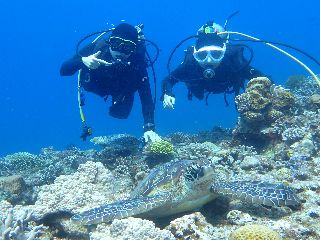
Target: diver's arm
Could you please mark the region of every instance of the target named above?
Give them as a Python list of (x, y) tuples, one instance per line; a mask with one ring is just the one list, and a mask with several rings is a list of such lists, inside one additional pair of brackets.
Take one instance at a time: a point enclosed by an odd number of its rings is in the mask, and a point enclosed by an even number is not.
[(63, 76), (70, 76), (72, 75), (80, 69), (84, 67), (85, 67), (80, 56), (77, 55), (72, 58), (62, 63), (60, 70), (60, 75)]
[(144, 77), (140, 80), (138, 90), (139, 95), (142, 107), (142, 112), (144, 120), (144, 130), (145, 132), (150, 130), (154, 131), (155, 130), (154, 117), (154, 103), (152, 97), (149, 79), (147, 72), (145, 72)]
[(74, 74), (79, 70), (84, 67), (85, 67), (84, 63), (82, 61), (82, 56), (86, 56), (90, 55), (94, 53), (95, 43), (91, 43), (80, 50), (80, 54), (78, 55), (73, 56), (72, 58), (62, 63), (60, 70), (60, 75), (63, 76), (70, 76)]
[(170, 96), (174, 96), (172, 92), (172, 91), (174, 84), (178, 81), (173, 81), (175, 80), (172, 76), (168, 76), (164, 78), (161, 84), (162, 91), (162, 95), (161, 97), (162, 99), (165, 94)]
[(177, 67), (170, 75), (164, 78), (161, 84), (162, 90), (161, 102), (163, 99), (164, 95), (166, 95), (174, 97), (173, 90), (174, 85), (186, 77), (184, 73), (185, 73), (185, 66), (183, 63)]

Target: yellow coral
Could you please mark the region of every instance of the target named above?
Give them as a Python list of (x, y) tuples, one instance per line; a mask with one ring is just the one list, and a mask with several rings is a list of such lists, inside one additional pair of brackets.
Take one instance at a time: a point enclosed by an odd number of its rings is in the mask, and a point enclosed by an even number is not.
[(278, 169), (275, 174), (276, 178), (281, 181), (286, 181), (291, 179), (292, 175), (291, 170), (287, 168), (283, 168), (285, 167)]
[(239, 228), (230, 234), (229, 240), (280, 240), (282, 239), (278, 233), (271, 229), (265, 226), (256, 224), (251, 224), (253, 225), (246, 225)]
[(253, 89), (255, 90), (248, 91), (249, 95), (248, 97), (250, 106), (252, 110), (258, 111), (263, 109), (265, 108), (271, 103), (270, 98), (270, 94), (266, 93), (265, 93), (261, 90), (262, 91), (257, 90)]
[(148, 149), (151, 153), (155, 154), (164, 155), (168, 155), (173, 153), (174, 151), (173, 145), (169, 142), (164, 140), (159, 140), (161, 141), (156, 141), (151, 143), (148, 147)]
[(270, 109), (268, 113), (268, 118), (272, 121), (274, 122), (275, 120), (279, 119), (279, 118), (284, 116), (283, 112), (279, 111), (280, 110)]
[(268, 90), (272, 84), (272, 83), (268, 78), (264, 77), (258, 77), (250, 80), (247, 85), (247, 89), (257, 89), (259, 91), (268, 91)]
[(243, 113), (242, 117), (243, 115), (243, 117), (246, 121), (254, 123), (255, 122), (259, 122), (264, 120), (264, 116), (260, 113), (258, 113), (249, 111), (244, 113)]

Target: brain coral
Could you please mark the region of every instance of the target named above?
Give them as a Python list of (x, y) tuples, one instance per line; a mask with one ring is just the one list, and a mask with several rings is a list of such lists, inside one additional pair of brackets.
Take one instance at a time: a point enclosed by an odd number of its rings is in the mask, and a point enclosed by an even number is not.
[(230, 234), (229, 240), (280, 240), (282, 239), (278, 233), (267, 227), (262, 225), (253, 224), (249, 224), (241, 227)]

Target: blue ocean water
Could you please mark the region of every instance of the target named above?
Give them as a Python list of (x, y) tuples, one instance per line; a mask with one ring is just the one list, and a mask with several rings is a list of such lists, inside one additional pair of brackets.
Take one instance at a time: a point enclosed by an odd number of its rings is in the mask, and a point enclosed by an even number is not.
[[(166, 65), (169, 54), (178, 42), (188, 36), (193, 35), (200, 26), (211, 19), (222, 25), (229, 15), (235, 11), (241, 11), (230, 22), (229, 29), (246, 33), (262, 39), (286, 43), (302, 49), (318, 59), (320, 55), (319, 36), (320, 23), (319, 12), (320, 3), (316, 0), (268, 1), (237, 0), (219, 1), (165, 1), (105, 1), (101, 0), (83, 1), (76, 0), (20, 1), (0, 1), (1, 36), (0, 43), (1, 48), (0, 69), (1, 82), (0, 93), (0, 131), (1, 135), (0, 146), (0, 156), (19, 151), (38, 153), (42, 147), (52, 146), (56, 149), (62, 149), (71, 144), (83, 149), (93, 147), (89, 141), (83, 143), (79, 136), (82, 128), (77, 105), (77, 75), (70, 77), (59, 77), (60, 64), (75, 53), (75, 44), (84, 36), (92, 32), (110, 27), (112, 23), (117, 25), (122, 20), (133, 24), (144, 23), (147, 38), (157, 43), (161, 50), (159, 59), (155, 66), (157, 77), (157, 96), (160, 97), (160, 83), (166, 74)], [(231, 105), (226, 108), (222, 95), (210, 95), (208, 105), (195, 99), (191, 102), (186, 99), (187, 89), (180, 83), (174, 90), (177, 97), (175, 111), (163, 110), (161, 102), (156, 103), (156, 121), (157, 131), (161, 136), (175, 131), (192, 132), (209, 130), (214, 126), (233, 127), (237, 119), (232, 95), (227, 96)], [(133, 111), (128, 120), (117, 120), (108, 116), (109, 101), (107, 104), (100, 98), (88, 93), (85, 110), (87, 122), (93, 127), (95, 136), (119, 133), (128, 133), (139, 136), (143, 133), (140, 101), (137, 94)], [(281, 84), (291, 75), (301, 74), (308, 75), (306, 71), (291, 59), (260, 43), (248, 43), (254, 50), (255, 56), (252, 65), (271, 76), (277, 84)], [(318, 74), (320, 69), (310, 60), (293, 51), (289, 51), (302, 60)], [(172, 69), (181, 61), (183, 46), (172, 62)]]

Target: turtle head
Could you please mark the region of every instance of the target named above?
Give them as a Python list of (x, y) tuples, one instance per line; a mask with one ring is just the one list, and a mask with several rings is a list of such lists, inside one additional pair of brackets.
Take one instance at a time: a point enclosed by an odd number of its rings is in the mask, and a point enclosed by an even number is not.
[(190, 164), (186, 169), (184, 176), (187, 182), (191, 183), (190, 184), (198, 182), (202, 182), (207, 180), (212, 179), (212, 176), (214, 172), (214, 167), (212, 163), (210, 161), (206, 160), (203, 160), (199, 161), (195, 161)]

